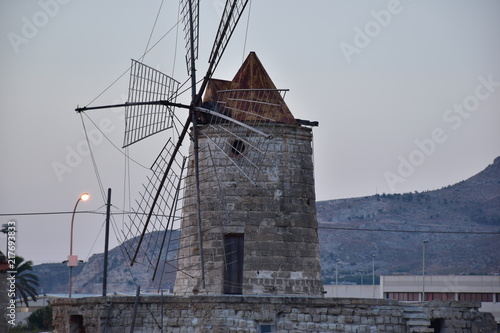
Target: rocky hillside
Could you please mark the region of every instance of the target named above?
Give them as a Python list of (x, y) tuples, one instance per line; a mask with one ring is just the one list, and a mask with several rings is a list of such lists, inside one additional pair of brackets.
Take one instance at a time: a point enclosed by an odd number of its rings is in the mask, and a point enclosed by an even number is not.
[(331, 281), (334, 279), (335, 262), (338, 261), (340, 276), (347, 280), (357, 282), (361, 281), (362, 271), (371, 283), (373, 256), (375, 254), (375, 271), (376, 275), (401, 274), (421, 274), (423, 251), (423, 241), (427, 239), (426, 248), (426, 274), (487, 274), (500, 273), (500, 253), (498, 249), (500, 242), (500, 156), (482, 172), (460, 183), (434, 191), (374, 196), (318, 202), (317, 206), (321, 252), (324, 279)]
[[(335, 282), (335, 265), (338, 259), (339, 283), (371, 283), (373, 263), (376, 275), (403, 274), (421, 274), (423, 241), (427, 240), (426, 247), (426, 274), (500, 274), (500, 156), (482, 172), (460, 183), (438, 190), (419, 193), (407, 193), (325, 201), (317, 203), (322, 268), (325, 283)], [(163, 276), (151, 282), (151, 270), (142, 265), (128, 266), (122, 246), (109, 251), (108, 292), (134, 292), (136, 283), (145, 289), (154, 288), (172, 288), (175, 274), (172, 267), (167, 267)], [(96, 254), (74, 272), (73, 290), (79, 293), (91, 293), (100, 294), (102, 290), (102, 276), (103, 254)], [(59, 264), (44, 264), (33, 267), (41, 280), (40, 291), (46, 293), (66, 293), (68, 289), (67, 266)], [(177, 247), (178, 242), (171, 245)]]
[[(167, 258), (170, 265), (159, 266), (157, 276), (152, 280), (153, 270), (143, 255), (139, 254), (134, 265), (130, 266), (130, 260), (125, 250), (131, 248), (130, 243), (136, 243), (138, 239), (132, 239), (109, 251), (108, 258), (108, 278), (107, 291), (118, 293), (134, 293), (138, 284), (144, 290), (172, 289), (175, 278), (175, 270), (174, 251), (169, 251)], [(92, 255), (87, 262), (80, 265), (73, 270), (73, 294), (102, 294), (104, 253)], [(64, 264), (42, 264), (33, 267), (34, 273), (38, 275), (40, 282), (39, 293), (68, 293), (69, 287), (69, 268)], [(179, 245), (179, 231), (173, 231), (171, 236), (167, 235), (172, 241), (171, 248), (175, 250)], [(148, 238), (162, 239), (164, 232), (145, 235), (144, 243), (149, 243)]]

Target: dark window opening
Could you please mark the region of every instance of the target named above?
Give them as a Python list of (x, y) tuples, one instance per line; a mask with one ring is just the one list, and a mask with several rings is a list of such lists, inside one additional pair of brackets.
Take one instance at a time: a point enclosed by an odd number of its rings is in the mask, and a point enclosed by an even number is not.
[(83, 323), (83, 316), (81, 315), (71, 315), (69, 319), (69, 332), (72, 333), (85, 333), (85, 331)]
[(443, 324), (444, 320), (439, 318), (437, 319), (435, 319), (431, 320), (431, 325), (428, 327), (434, 329), (434, 332), (436, 333), (440, 333), (442, 330), (444, 325)]
[(239, 156), (244, 154), (246, 148), (244, 142), (240, 140), (234, 140), (232, 144), (231, 151), (232, 155), (235, 156)]
[(258, 326), (260, 327), (259, 328), (258, 333), (270, 333), (274, 332), (274, 325), (268, 324), (262, 324)]
[(225, 263), (224, 276), (224, 294), (242, 294), (243, 286), (243, 270), (244, 248), (244, 234), (228, 234), (224, 236)]

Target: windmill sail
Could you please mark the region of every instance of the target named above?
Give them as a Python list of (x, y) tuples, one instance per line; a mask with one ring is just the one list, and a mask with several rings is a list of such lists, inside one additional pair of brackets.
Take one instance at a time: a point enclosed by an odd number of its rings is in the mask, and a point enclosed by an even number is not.
[[(199, 37), (199, 0), (181, 0), (181, 10), (186, 46), (186, 62), (191, 84), (191, 100), (189, 105), (175, 103), (179, 87), (179, 82), (160, 72), (133, 59), (130, 73), (129, 98), (126, 104), (77, 108), (78, 113), (93, 109), (125, 106), (125, 126), (124, 147), (128, 146), (161, 131), (171, 130), (173, 134), (151, 168), (152, 174), (147, 180), (130, 220), (125, 227), (124, 235), (128, 245), (127, 253), (132, 263), (143, 263), (153, 269), (155, 277), (158, 270), (176, 264), (166, 262), (174, 257), (168, 253), (172, 235), (163, 231), (182, 228), (178, 257), (183, 266), (176, 268), (192, 278), (196, 275), (205, 289), (204, 254), (209, 256), (208, 268), (212, 270), (225, 268), (226, 263), (214, 262), (219, 250), (213, 247), (204, 250), (204, 243), (222, 238), (223, 226), (231, 224), (231, 217), (226, 200), (224, 184), (219, 181), (220, 172), (227, 166), (240, 173), (254, 184), (258, 181), (262, 162), (269, 146), (271, 137), (267, 132), (278, 122), (295, 122), (283, 101), (285, 91), (276, 89), (261, 69), (257, 68), (257, 79), (265, 83), (258, 85), (246, 81), (256, 58), (253, 52), (243, 67), (249, 65), (250, 71), (237, 75), (233, 81), (212, 80), (212, 75), (217, 67), (240, 18), (249, 0), (227, 0), (211, 51), (207, 72), (199, 88), (197, 88), (195, 61), (198, 57)], [(175, 107), (188, 109), (189, 113), (183, 123), (174, 112)], [(191, 142), (188, 157), (182, 154), (180, 148), (189, 138)], [(208, 207), (211, 213), (202, 216)]]
[(191, 75), (192, 67), (194, 60), (198, 59), (199, 31), (199, 0), (181, 0), (181, 9), (182, 21), (184, 25), (184, 31), (186, 46), (186, 62), (188, 75)]
[(209, 60), (209, 63), (213, 65), (212, 71), (214, 71), (218, 64), (221, 58), (239, 20), (249, 0), (230, 0), (232, 1), (227, 1), (224, 9), (214, 44), (211, 53)]
[[(186, 158), (182, 157), (175, 162), (168, 170), (167, 182), (161, 183), (163, 176), (167, 169), (166, 165), (170, 160), (174, 145), (173, 141), (169, 139), (151, 168), (152, 176), (148, 177), (147, 185), (143, 186), (140, 201), (136, 202), (137, 208), (132, 215), (126, 229), (125, 239), (133, 239), (134, 241), (129, 242), (126, 251), (131, 260), (135, 260), (138, 258), (137, 254), (140, 253), (145, 263), (152, 267), (156, 267), (158, 262), (158, 258), (162, 256), (164, 240), (157, 231), (162, 231), (175, 229), (180, 215), (177, 211), (177, 205), (180, 192), (179, 185), (182, 181)], [(155, 206), (151, 221), (147, 221), (143, 218), (150, 213), (152, 199), (157, 193), (161, 193), (160, 197)], [(156, 237), (148, 237), (146, 242), (144, 237), (148, 232)]]
[[(135, 60), (132, 60), (129, 88), (128, 103), (132, 104), (137, 103), (153, 101), (167, 101), (175, 103), (179, 82), (156, 70)], [(125, 107), (125, 126), (124, 147), (128, 146), (147, 137), (171, 127), (172, 125), (172, 110), (170, 106), (154, 104), (140, 104)]]

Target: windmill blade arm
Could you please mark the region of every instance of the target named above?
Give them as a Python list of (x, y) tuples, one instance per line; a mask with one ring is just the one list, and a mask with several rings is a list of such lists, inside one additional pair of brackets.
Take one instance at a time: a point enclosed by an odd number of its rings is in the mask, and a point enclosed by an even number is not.
[(131, 261), (132, 266), (136, 259), (143, 240), (155, 208), (168, 175), (171, 168), (174, 162), (178, 152), (181, 146), (185, 136), (187, 134), (191, 121), (189, 116), (179, 136), (179, 138), (170, 158), (169, 162), (158, 187), (158, 190), (151, 204), (149, 212), (146, 220), (135, 252)]
[(199, 31), (199, 0), (181, 0), (181, 10), (182, 20), (184, 24), (184, 28), (186, 47), (186, 63), (188, 75), (192, 75), (193, 71), (195, 71), (194, 65), (194, 61), (198, 58), (198, 51), (199, 37), (198, 39)]
[[(174, 202), (173, 207), (170, 212), (169, 214), (168, 221), (167, 225), (173, 225), (174, 216), (173, 215), (177, 208), (178, 199), (182, 180), (182, 173), (179, 177), (174, 198)], [(160, 263), (161, 254), (163, 251), (164, 246), (167, 234), (166, 232), (163, 237), (162, 243), (159, 250), (160, 252), (158, 255), (156, 263), (153, 274), (152, 280), (154, 280)], [(183, 171), (186, 163), (186, 158), (183, 158), (181, 169), (181, 173)], [(169, 246), (170, 245), (170, 241), (169, 240), (168, 245)], [(168, 246), (167, 248), (167, 254), (168, 252)]]
[(249, 0), (227, 0), (221, 19), (216, 37), (214, 42), (209, 60), (209, 66), (196, 98), (195, 105), (199, 103), (210, 78), (211, 78), (223, 54), (228, 43), (239, 20)]
[(272, 139), (272, 136), (261, 131), (254, 127), (248, 125), (242, 122), (225, 115), (215, 111), (200, 107), (193, 108), (197, 111), (221, 118), (243, 127), (256, 133), (268, 139)]
[(175, 103), (165, 100), (160, 100), (160, 101), (138, 102), (128, 102), (120, 104), (105, 105), (101, 106), (87, 107), (78, 107), (74, 110), (79, 113), (90, 110), (104, 109), (113, 108), (133, 106), (146, 105), (159, 105), (176, 107), (188, 109), (191, 108), (189, 107), (191, 106), (180, 103)]
[(209, 62), (212, 72), (214, 71), (221, 57), (224, 52), (226, 47), (243, 12), (249, 0), (228, 0), (225, 6), (220, 23), (217, 34), (211, 53)]

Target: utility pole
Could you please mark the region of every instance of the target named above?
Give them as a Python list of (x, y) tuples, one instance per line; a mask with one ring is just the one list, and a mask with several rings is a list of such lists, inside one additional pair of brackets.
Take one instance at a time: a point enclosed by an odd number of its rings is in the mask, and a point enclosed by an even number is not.
[(372, 293), (373, 291), (372, 297), (375, 298), (375, 256), (377, 255), (373, 254), (372, 257), (372, 289)]
[(336, 297), (338, 297), (338, 265), (340, 260), (338, 258), (335, 263), (336, 279)]
[(424, 240), (423, 242), (423, 246), (422, 265), (422, 301), (425, 301), (425, 250), (426, 244), (428, 241), (429, 240)]
[(108, 192), (106, 208), (106, 216), (105, 237), (104, 262), (103, 265), (104, 266), (103, 273), (103, 287), (102, 296), (105, 297), (107, 293), (107, 278), (108, 258), (109, 236), (110, 213), (111, 203), (111, 188), (108, 188)]

